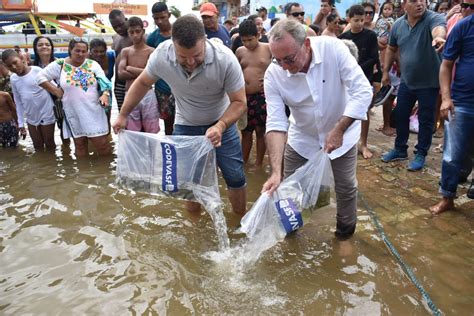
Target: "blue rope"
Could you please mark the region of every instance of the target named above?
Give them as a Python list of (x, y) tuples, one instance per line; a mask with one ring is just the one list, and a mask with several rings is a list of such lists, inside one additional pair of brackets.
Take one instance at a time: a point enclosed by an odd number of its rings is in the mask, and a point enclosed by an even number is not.
[(397, 260), (403, 270), (410, 280), (416, 287), (419, 291), (429, 307), (433, 315), (440, 316), (442, 315), (441, 311), (439, 310), (414, 274), (413, 270), (405, 263), (401, 256), (386, 235), (384, 230), (376, 214), (373, 210), (368, 204), (365, 200), (359, 191), (359, 197), (370, 216), (382, 239), (385, 244), (389, 249), (392, 254)]

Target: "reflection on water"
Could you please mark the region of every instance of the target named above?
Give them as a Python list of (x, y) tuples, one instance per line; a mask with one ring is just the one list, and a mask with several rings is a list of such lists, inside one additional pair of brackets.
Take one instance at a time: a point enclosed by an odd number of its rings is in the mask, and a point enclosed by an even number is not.
[[(218, 252), (218, 241), (211, 218), (205, 213), (197, 220), (184, 211), (184, 202), (121, 190), (115, 186), (115, 160), (94, 158), (76, 161), (71, 153), (60, 148), (54, 153), (33, 154), (27, 142), (26, 146), (14, 151), (0, 150), (0, 309), (2, 314), (100, 314), (251, 314), (329, 314), (362, 315), (397, 314), (424, 315), (429, 314), (416, 288), (408, 281), (379, 238), (366, 212), (360, 210), (358, 232), (350, 242), (340, 243), (333, 239), (335, 213), (333, 204), (316, 212), (305, 227), (262, 254), (257, 261), (252, 260), (244, 236), (238, 233), (239, 218), (231, 212), (227, 201), (226, 216), (231, 247), (224, 252)], [(441, 310), (447, 314), (471, 314), (473, 303), (473, 230), (472, 223), (445, 219), (428, 220), (425, 215), (401, 210), (395, 213), (380, 207), (379, 214), (387, 233)], [(249, 201), (255, 201), (268, 171), (249, 169)], [(471, 252), (466, 255), (466, 245)]]

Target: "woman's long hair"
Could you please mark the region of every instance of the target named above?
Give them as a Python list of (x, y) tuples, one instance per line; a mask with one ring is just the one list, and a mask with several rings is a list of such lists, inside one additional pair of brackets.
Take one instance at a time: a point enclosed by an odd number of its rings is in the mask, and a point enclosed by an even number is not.
[(41, 61), (37, 50), (37, 45), (39, 40), (43, 38), (47, 39), (49, 41), (51, 48), (51, 54), (49, 60), (49, 62), (53, 62), (55, 60), (54, 53), (54, 45), (52, 41), (49, 37), (43, 36), (39, 36), (35, 38), (33, 42), (34, 58), (33, 65), (36, 66), (40, 66)]

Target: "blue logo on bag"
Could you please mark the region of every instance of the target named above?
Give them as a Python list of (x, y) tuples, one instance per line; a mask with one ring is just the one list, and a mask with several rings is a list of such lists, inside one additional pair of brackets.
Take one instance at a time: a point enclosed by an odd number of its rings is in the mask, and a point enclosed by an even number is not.
[(292, 232), (298, 229), (303, 226), (303, 220), (301, 214), (293, 200), (290, 198), (284, 199), (275, 202), (281, 221), (287, 233), (287, 234)]
[(162, 150), (162, 158), (163, 163), (162, 174), (162, 190), (166, 192), (178, 192), (177, 173), (177, 159), (175, 146), (173, 144), (161, 142)]

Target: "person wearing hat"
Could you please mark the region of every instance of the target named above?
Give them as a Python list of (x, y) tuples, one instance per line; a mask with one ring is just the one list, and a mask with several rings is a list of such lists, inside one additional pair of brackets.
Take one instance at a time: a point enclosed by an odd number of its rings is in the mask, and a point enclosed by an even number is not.
[(271, 21), (272, 20), (268, 19), (268, 12), (266, 8), (262, 6), (258, 9), (257, 10), (259, 17), (261, 17), (263, 22), (263, 26), (266, 32), (269, 32), (271, 28)]
[(218, 21), (219, 12), (214, 4), (210, 2), (202, 4), (200, 8), (200, 14), (205, 28), (205, 32), (208, 39), (216, 38), (221, 40), (224, 45), (230, 48), (231, 46), (231, 39), (229, 33), (225, 27), (221, 25)]

